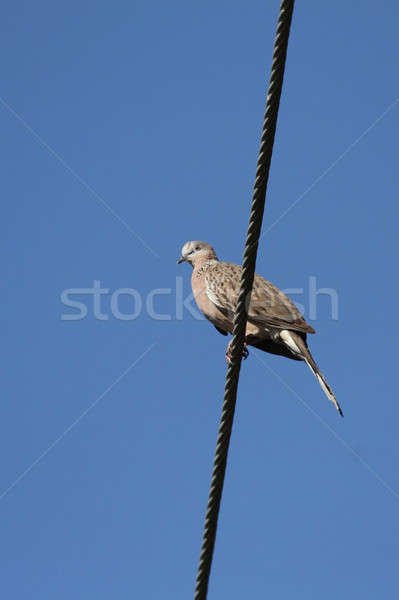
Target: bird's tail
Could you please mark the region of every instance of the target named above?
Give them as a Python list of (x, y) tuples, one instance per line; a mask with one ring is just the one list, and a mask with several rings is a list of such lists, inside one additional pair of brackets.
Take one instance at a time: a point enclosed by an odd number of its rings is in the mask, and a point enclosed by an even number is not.
[(294, 352), (294, 345), (299, 351), (300, 355), (315, 376), (318, 381), (320, 386), (329, 400), (333, 403), (339, 414), (343, 417), (343, 412), (335, 396), (333, 391), (313, 358), (305, 340), (299, 335), (290, 331), (284, 330), (279, 333)]
[(305, 357), (305, 361), (315, 376), (328, 399), (333, 403), (341, 417), (344, 417), (343, 412), (335, 396), (333, 391), (327, 381), (325, 377), (321, 372), (314, 360), (309, 351), (309, 357)]

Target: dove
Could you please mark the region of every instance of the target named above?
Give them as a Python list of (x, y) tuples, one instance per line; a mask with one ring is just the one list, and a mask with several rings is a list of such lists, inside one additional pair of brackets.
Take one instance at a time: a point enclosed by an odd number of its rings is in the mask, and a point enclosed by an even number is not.
[[(243, 355), (245, 359), (248, 355), (248, 345), (263, 351), (306, 363), (318, 381), (327, 398), (333, 403), (339, 414), (343, 416), (342, 410), (330, 386), (313, 358), (307, 343), (307, 334), (314, 334), (315, 330), (307, 323), (293, 302), (277, 287), (259, 275), (255, 275), (247, 315), (247, 322)], [(211, 245), (202, 241), (188, 241), (183, 245), (178, 263), (186, 262), (193, 267), (191, 282), (193, 294), (199, 309), (222, 335), (232, 334), (235, 311), (239, 293), (242, 267), (231, 263), (220, 261)], [(231, 360), (230, 343), (225, 354), (227, 361)]]

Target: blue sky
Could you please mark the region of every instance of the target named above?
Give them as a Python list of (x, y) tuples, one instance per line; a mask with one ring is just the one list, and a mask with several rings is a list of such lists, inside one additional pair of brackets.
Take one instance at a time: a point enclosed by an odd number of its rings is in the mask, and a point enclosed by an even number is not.
[[(142, 2), (30, 3), (17, 1), (4, 3), (0, 37), (2, 81), (0, 99), (2, 186), (3, 325), (0, 438), (1, 569), (4, 594), (9, 599), (189, 598), (192, 594), (225, 376), (225, 340), (208, 323), (197, 320), (175, 299), (189, 294), (189, 267), (175, 265), (182, 243), (191, 238), (210, 241), (222, 259), (241, 262), (278, 6), (278, 2)], [(296, 5), (257, 270), (282, 288), (308, 288), (310, 277), (316, 277), (317, 287), (334, 289), (339, 301), (338, 319), (332, 319), (330, 298), (318, 295), (311, 348), (343, 406), (346, 418), (341, 421), (304, 365), (253, 351), (243, 367), (209, 598), (332, 598), (394, 599), (398, 595), (399, 513), (397, 366), (397, 324), (393, 309), (398, 296), (397, 261), (397, 131), (399, 116), (397, 21), (399, 11), (396, 2), (324, 3), (306, 0)], [(96, 280), (107, 292), (100, 297), (102, 320), (95, 316), (90, 295), (75, 296), (87, 305), (87, 317), (73, 321), (60, 318), (77, 312), (61, 303), (61, 293), (71, 288), (91, 288)], [(145, 307), (150, 292), (163, 289), (154, 299), (154, 310), (171, 318), (154, 320)], [(111, 302), (124, 314), (131, 314), (143, 302), (136, 319), (116, 318)], [(309, 292), (292, 297), (303, 304), (308, 318)]]

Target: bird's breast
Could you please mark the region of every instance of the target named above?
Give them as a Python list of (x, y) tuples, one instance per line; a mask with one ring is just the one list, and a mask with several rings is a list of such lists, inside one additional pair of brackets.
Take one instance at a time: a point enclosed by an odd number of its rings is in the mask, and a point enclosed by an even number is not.
[(198, 273), (194, 269), (192, 276), (192, 291), (198, 307), (207, 319), (213, 323), (213, 324), (227, 332), (232, 332), (233, 325), (232, 320), (225, 316), (210, 299), (207, 293), (207, 287), (205, 279), (205, 273)]

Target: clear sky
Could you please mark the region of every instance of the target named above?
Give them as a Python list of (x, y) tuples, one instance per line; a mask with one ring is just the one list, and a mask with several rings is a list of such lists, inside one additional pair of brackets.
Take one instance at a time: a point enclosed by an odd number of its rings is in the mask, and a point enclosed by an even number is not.
[[(156, 2), (24, 2), (7, 0), (3, 5), (0, 42), (1, 81), (0, 106), (2, 185), (2, 314), (0, 436), (0, 558), (3, 595), (8, 599), (185, 599), (192, 596), (224, 383), (226, 341), (209, 323), (197, 320), (189, 304), (190, 268), (175, 262), (184, 241), (197, 238), (213, 243), (221, 259), (241, 262), (278, 7), (278, 1)], [(399, 523), (397, 315), (393, 312), (398, 296), (397, 256), (398, 188), (398, 3), (301, 1), (296, 5), (257, 271), (284, 289), (301, 288), (293, 295), (318, 333), (309, 341), (343, 408), (346, 418), (340, 419), (305, 365), (253, 350), (243, 366), (209, 598), (337, 599), (390, 600), (398, 597)], [(315, 299), (310, 285), (331, 290)], [(87, 308), (66, 306), (73, 299)]]

